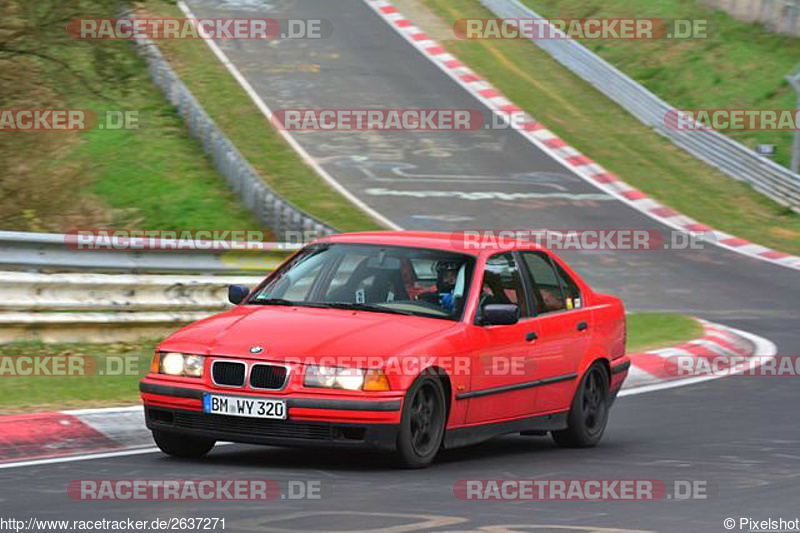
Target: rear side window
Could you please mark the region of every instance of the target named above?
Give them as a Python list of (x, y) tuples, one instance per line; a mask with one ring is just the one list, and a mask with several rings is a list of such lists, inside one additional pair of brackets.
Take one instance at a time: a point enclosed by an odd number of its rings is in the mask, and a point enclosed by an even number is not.
[(556, 267), (556, 272), (562, 285), (565, 295), (565, 303), (567, 309), (574, 309), (581, 308), (583, 305), (582, 296), (579, 287), (575, 282), (558, 263), (554, 263)]
[(561, 266), (551, 261), (547, 255), (537, 252), (522, 252), (522, 256), (532, 282), (534, 297), (536, 301), (538, 314), (580, 308), (583, 304), (579, 288), (572, 278), (565, 272)]

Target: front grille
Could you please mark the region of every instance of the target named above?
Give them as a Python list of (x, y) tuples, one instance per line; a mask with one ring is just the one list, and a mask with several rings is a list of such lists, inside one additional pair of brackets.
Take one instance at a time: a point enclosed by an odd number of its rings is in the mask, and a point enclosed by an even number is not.
[(277, 390), (283, 388), (287, 377), (287, 367), (264, 364), (254, 364), (251, 369), (250, 374), (250, 386), (253, 388), (262, 389)]
[(333, 436), (331, 423), (323, 423), (261, 419), (255, 419), (218, 415), (211, 415), (200, 413), (193, 413), (182, 411), (174, 411), (172, 425), (177, 428), (204, 430), (222, 432), (247, 436), (268, 437), (277, 437), (316, 440), (331, 440)]
[(221, 361), (214, 361), (212, 364), (212, 378), (214, 383), (218, 385), (234, 387), (243, 387), (245, 379), (246, 367), (245, 363), (241, 362)]

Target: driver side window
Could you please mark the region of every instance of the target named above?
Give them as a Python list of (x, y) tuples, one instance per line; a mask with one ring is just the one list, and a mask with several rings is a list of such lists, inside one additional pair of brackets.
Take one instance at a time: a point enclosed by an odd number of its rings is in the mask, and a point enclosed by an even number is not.
[(490, 257), (486, 263), (480, 297), (481, 307), (488, 304), (517, 304), (520, 309), (520, 317), (529, 317), (528, 309), (519, 265), (511, 253), (502, 253)]

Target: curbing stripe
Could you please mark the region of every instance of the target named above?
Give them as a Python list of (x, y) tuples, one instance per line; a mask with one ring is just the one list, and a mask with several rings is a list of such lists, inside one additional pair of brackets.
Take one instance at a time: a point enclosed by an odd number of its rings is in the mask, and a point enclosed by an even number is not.
[(726, 366), (722, 366), (717, 374), (683, 378), (672, 376), (665, 367), (669, 358), (677, 356), (717, 360), (733, 356), (742, 357), (755, 357), (748, 362), (752, 366), (759, 366), (767, 359), (775, 356), (777, 350), (772, 342), (757, 336), (697, 318), (704, 328), (704, 334), (701, 338), (669, 348), (631, 354), (632, 369), (624, 388), (629, 390), (664, 385), (666, 389), (670, 383), (689, 384), (719, 377), (724, 377)]
[[(626, 204), (671, 228), (683, 231), (705, 231), (714, 235), (713, 243), (720, 247), (753, 258), (800, 271), (800, 257), (764, 247), (708, 227), (664, 205), (625, 183), (542, 126), (531, 115), (525, 114), (521, 126), (517, 131), (532, 143), (576, 175)], [(438, 42), (431, 40), (423, 47), (409, 35), (423, 33), (386, 0), (362, 0), (392, 28), (422, 54), (496, 115), (507, 118), (509, 105), (519, 109), (495, 88), (449, 53)], [(629, 194), (620, 194), (620, 187), (613, 187), (612, 182), (621, 185)], [(492, 94), (494, 98), (487, 98), (484, 94)], [(502, 100), (503, 104), (499, 104), (494, 100)], [(553, 144), (562, 147), (553, 149)]]
[(95, 453), (115, 450), (124, 446), (102, 432), (98, 431), (78, 418), (64, 413), (51, 412), (6, 416), (0, 417), (0, 463), (11, 462), (22, 460), (41, 460), (73, 455), (80, 453)]

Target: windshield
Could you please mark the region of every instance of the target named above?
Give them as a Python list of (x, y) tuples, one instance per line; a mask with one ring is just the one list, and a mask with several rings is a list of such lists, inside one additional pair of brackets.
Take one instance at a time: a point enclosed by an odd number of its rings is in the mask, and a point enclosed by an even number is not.
[(302, 305), (412, 315), (451, 320), (460, 320), (467, 297), (474, 267), (474, 258), (467, 255), (437, 250), (375, 245), (351, 244), (323, 244), (309, 246), (267, 280), (246, 303), (252, 305)]

